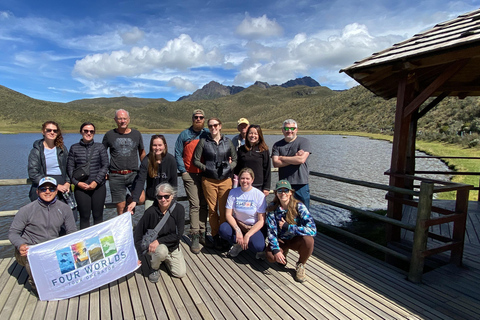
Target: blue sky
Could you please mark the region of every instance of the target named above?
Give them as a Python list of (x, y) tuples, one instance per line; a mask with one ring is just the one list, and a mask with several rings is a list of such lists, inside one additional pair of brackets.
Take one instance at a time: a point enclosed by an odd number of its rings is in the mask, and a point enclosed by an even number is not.
[(63, 102), (87, 98), (125, 96), (166, 99), (172, 101), (191, 93), (213, 80), (225, 85), (249, 86), (257, 81), (279, 84), (298, 77), (309, 76), (331, 89), (346, 89), (358, 84), (339, 70), (361, 59), (447, 20), (480, 7), (480, 1), (411, 0), (401, 1), (330, 0), (226, 1), (194, 1), (168, 0), (106, 1), (0, 0), (0, 84), (36, 99)]

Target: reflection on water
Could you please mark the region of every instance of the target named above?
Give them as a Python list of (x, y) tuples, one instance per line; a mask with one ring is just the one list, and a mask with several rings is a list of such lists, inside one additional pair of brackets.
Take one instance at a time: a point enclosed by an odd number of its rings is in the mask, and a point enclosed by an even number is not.
[[(348, 178), (384, 184), (388, 184), (388, 177), (383, 174), (390, 167), (391, 143), (387, 141), (373, 140), (368, 138), (352, 136), (326, 135), (311, 135), (306, 136), (310, 141), (313, 152), (309, 158), (309, 171), (316, 171)], [(311, 194), (348, 205), (361, 208), (376, 209), (386, 208), (385, 192), (363, 187), (359, 187), (311, 176), (310, 183)], [(0, 134), (0, 148), (3, 152), (0, 161), (0, 179), (27, 178), (27, 161), (30, 150), (34, 141), (41, 138), (41, 134)], [(29, 202), (28, 195), (29, 186), (0, 187), (1, 194), (0, 201), (0, 211), (17, 209)], [(338, 225), (345, 221), (349, 221), (350, 217), (348, 211), (316, 203), (311, 201), (311, 210), (314, 217), (329, 224)], [(447, 165), (436, 159), (417, 159), (417, 170), (427, 170), (448, 171)], [(12, 218), (0, 218), (0, 239), (7, 239), (7, 234)], [(64, 134), (65, 145), (69, 147), (80, 140), (80, 134)], [(165, 134), (170, 153), (174, 155), (174, 146), (177, 134)], [(275, 142), (284, 137), (280, 135), (266, 135), (265, 138), (270, 150)], [(115, 209), (107, 209), (104, 215), (105, 219), (115, 217)], [(136, 223), (144, 210), (139, 207), (133, 219)], [(144, 144), (148, 148), (151, 134), (143, 134)], [(11, 247), (0, 247), (0, 257), (7, 251), (11, 252)], [(181, 179), (179, 179), (179, 195), (185, 195)], [(278, 179), (276, 172), (272, 176), (272, 188)], [(101, 142), (103, 135), (97, 134), (94, 141)], [(444, 180), (449, 177), (439, 176), (433, 178)], [(107, 202), (111, 202), (110, 195), (107, 191)]]

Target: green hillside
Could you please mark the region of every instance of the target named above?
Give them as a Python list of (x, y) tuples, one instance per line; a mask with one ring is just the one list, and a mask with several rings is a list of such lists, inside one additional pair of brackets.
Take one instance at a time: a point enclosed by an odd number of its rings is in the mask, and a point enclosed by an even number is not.
[[(52, 119), (60, 123), (63, 129), (76, 131), (81, 123), (88, 120), (94, 122), (99, 130), (107, 130), (113, 127), (114, 111), (122, 107), (130, 112), (132, 120), (132, 126), (141, 130), (180, 130), (190, 125), (190, 117), (193, 110), (199, 108), (205, 110), (207, 118), (215, 116), (221, 119), (226, 129), (234, 129), (239, 118), (244, 117), (266, 129), (278, 129), (284, 119), (291, 118), (298, 120), (301, 129), (314, 130), (367, 132), (391, 134), (394, 127), (395, 99), (386, 101), (360, 86), (340, 92), (333, 91), (323, 86), (314, 87), (300, 86), (285, 88), (278, 86), (267, 88), (252, 86), (236, 94), (210, 100), (186, 101), (170, 102), (164, 99), (148, 99), (123, 97), (111, 98), (84, 99), (65, 103), (57, 103), (33, 99), (0, 85), (0, 132), (38, 131), (44, 121)], [(480, 98), (470, 97), (465, 99), (447, 98), (420, 120), (418, 128), (420, 139), (476, 145), (480, 130)]]

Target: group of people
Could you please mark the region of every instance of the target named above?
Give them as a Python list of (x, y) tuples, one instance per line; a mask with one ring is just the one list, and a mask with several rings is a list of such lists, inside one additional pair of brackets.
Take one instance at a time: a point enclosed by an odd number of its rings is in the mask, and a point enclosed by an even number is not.
[[(136, 130), (129, 127), (130, 117), (126, 110), (120, 109), (115, 114), (116, 128), (107, 132), (101, 143), (94, 142), (95, 125), (85, 121), (80, 127), (81, 140), (66, 150), (59, 125), (53, 121), (46, 121), (42, 127), (43, 138), (35, 141), (28, 159), (28, 172), (32, 185), (29, 196), (32, 202), (19, 210), (9, 230), (9, 239), (15, 247), (17, 262), (26, 267), (31, 285), (35, 287), (28, 264), (28, 247), (76, 230), (74, 209), (78, 209), (80, 229), (89, 227), (91, 215), (95, 224), (102, 222), (108, 179), (112, 200), (119, 214), (133, 212), (138, 204), (145, 204), (145, 211), (134, 230), (134, 239), (140, 262), (143, 254), (149, 255), (151, 268), (149, 281), (158, 282), (160, 264), (164, 261), (172, 276), (183, 277), (186, 272), (185, 261), (179, 243), (184, 232), (185, 209), (177, 200), (177, 171), (181, 176), (189, 203), (191, 252), (198, 254), (203, 246), (228, 250), (228, 255), (235, 257), (243, 250), (252, 250), (260, 258), (266, 257), (268, 261), (285, 265), (289, 249), (300, 252), (296, 267), (296, 281), (305, 281), (305, 264), (312, 253), (316, 228), (313, 219), (309, 213), (308, 158), (311, 152), (309, 141), (297, 135), (297, 123), (291, 119), (285, 120), (282, 127), (284, 138), (273, 145), (271, 156), (260, 126), (251, 124), (244, 118), (239, 119), (237, 128), (240, 133), (231, 140), (222, 133), (222, 121), (215, 117), (208, 119), (205, 129), (205, 111), (198, 109), (192, 113), (192, 125), (180, 133), (175, 144), (174, 156), (169, 153), (166, 138), (162, 135), (153, 135), (150, 140), (149, 154), (145, 153), (142, 135)], [(279, 180), (275, 187), (273, 203), (267, 204), (266, 197), (270, 193), (271, 175), (271, 164), (279, 169)], [(147, 231), (156, 227), (159, 235), (144, 252), (141, 247), (142, 240)], [(211, 239), (207, 236), (207, 216), (210, 225)], [(55, 208), (55, 218), (49, 219), (51, 208)]]

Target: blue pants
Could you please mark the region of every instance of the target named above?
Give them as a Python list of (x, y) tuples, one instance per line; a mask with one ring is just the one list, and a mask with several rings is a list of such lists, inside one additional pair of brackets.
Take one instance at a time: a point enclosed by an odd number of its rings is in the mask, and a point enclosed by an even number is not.
[(307, 184), (293, 184), (291, 185), (295, 192), (295, 198), (300, 201), (309, 209), (310, 201), (310, 194), (309, 185)]
[[(248, 249), (255, 253), (264, 251), (265, 247), (265, 236), (263, 232), (263, 228), (258, 231), (250, 237), (248, 245)], [(227, 221), (220, 225), (219, 232), (220, 237), (228, 241), (232, 245), (236, 243), (236, 234), (234, 230)]]

